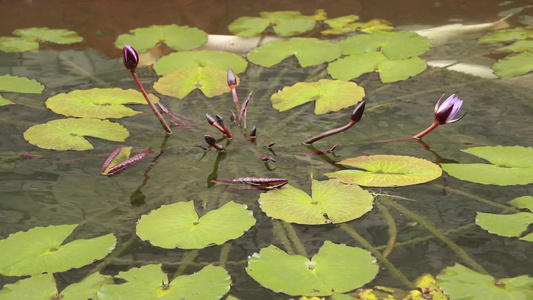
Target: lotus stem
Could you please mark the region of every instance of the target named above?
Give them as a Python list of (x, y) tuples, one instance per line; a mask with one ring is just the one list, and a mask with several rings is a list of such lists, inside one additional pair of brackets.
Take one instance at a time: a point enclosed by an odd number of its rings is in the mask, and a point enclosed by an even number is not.
[(436, 121), (435, 122), (431, 124), (428, 128), (421, 132), (413, 136), (412, 139), (419, 139), (426, 135), (432, 131), (438, 126), (441, 124)]
[(304, 142), (304, 144), (309, 145), (317, 141), (330, 136), (347, 130), (357, 123), (351, 119), (350, 123), (338, 128), (332, 129), (328, 131), (322, 133)]

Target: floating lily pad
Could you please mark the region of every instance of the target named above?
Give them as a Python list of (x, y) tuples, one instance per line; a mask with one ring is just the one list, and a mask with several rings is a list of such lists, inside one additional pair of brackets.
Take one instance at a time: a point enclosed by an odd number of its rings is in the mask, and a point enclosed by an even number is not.
[(490, 162), (492, 164), (441, 164), (443, 170), (452, 176), (459, 179), (482, 184), (509, 185), (524, 185), (533, 183), (533, 148), (529, 147), (513, 146), (488, 146), (484, 147), (475, 147), (462, 150), (461, 151), (477, 156)]
[(3, 92), (7, 91), (8, 92), (26, 93), (39, 94), (43, 92), (44, 86), (37, 81), (26, 77), (21, 77), (9, 75), (2, 75), (0, 78), (0, 91)]
[(28, 51), (37, 52), (39, 49), (39, 43), (33, 40), (20, 37), (0, 37), (0, 50), (4, 52), (21, 52)]
[(494, 73), (500, 77), (505, 79), (522, 75), (526, 74), (533, 71), (533, 53), (529, 52), (526, 52), (516, 55), (509, 56), (505, 58), (500, 60), (493, 65)]
[(533, 28), (524, 28), (518, 27), (516, 28), (503, 30), (492, 32), (480, 38), (479, 43), (486, 43), (503, 42), (515, 40), (524, 40), (529, 38), (533, 38)]
[(426, 62), (418, 57), (412, 57), (412, 58), (400, 60), (388, 60), (381, 63), (378, 67), (378, 71), (382, 82), (385, 83), (395, 82), (408, 79), (408, 78), (413, 77), (423, 72), (426, 68)]
[(15, 104), (15, 103), (11, 101), (6, 99), (0, 95), (0, 106), (10, 105)]
[[(323, 21), (328, 24), (331, 28), (321, 31), (321, 34), (325, 35), (332, 34), (343, 34), (349, 32), (357, 32), (370, 33), (378, 31), (389, 31), (394, 29), (391, 23), (385, 20), (381, 19), (373, 19), (367, 22), (363, 22), (349, 23), (350, 18), (340, 17), (341, 18), (330, 19)], [(347, 17), (354, 16), (352, 15), (346, 16)], [(333, 26), (331, 22), (332, 22), (333, 20)]]
[(533, 52), (533, 40), (527, 40), (523, 41), (518, 41), (512, 44), (498, 49), (499, 50), (505, 52)]
[(163, 57), (154, 64), (154, 68), (159, 75), (166, 75), (177, 70), (198, 67), (209, 67), (223, 70), (227, 72), (228, 68), (231, 67), (236, 75), (237, 74), (243, 72), (247, 66), (247, 61), (240, 56), (233, 53), (216, 51), (202, 50), (204, 51), (184, 51), (173, 53)]
[(227, 82), (227, 70), (224, 70), (207, 67), (193, 67), (195, 68), (183, 69), (168, 74), (159, 79), (154, 85), (154, 89), (158, 91), (159, 93), (181, 99), (185, 98), (189, 93), (196, 89), (201, 90), (204, 95), (210, 98), (230, 91)]
[(315, 27), (315, 19), (310, 16), (303, 16), (299, 11), (280, 11), (276, 12), (261, 12), (259, 17), (241, 17), (232, 22), (228, 27), (229, 31), (238, 36), (245, 37), (252, 37), (260, 34), (271, 26), (276, 34), (280, 36), (291, 36), (303, 33), (312, 29)]
[(355, 247), (351, 247), (341, 244), (335, 244), (326, 240), (323, 245), (311, 259), (298, 255), (290, 255), (272, 245), (262, 249), (259, 253), (254, 253), (248, 262), (247, 273), (255, 280), (263, 286), (276, 292), (280, 292), (291, 295), (323, 296), (347, 292), (362, 286), (372, 280), (378, 272), (378, 266), (374, 257), (368, 251)]
[(500, 279), (498, 280), (488, 275), (481, 274), (467, 268), (459, 264), (444, 269), (437, 277), (439, 286), (450, 299), (493, 299), (502, 300), (533, 299), (533, 278), (526, 275), (510, 278)]
[(316, 82), (300, 82), (289, 87), (285, 87), (280, 91), (272, 95), (270, 99), (274, 108), (280, 111), (285, 111), (311, 101), (315, 101), (315, 114), (324, 114), (331, 111), (335, 111), (355, 105), (365, 97), (365, 89), (352, 82), (337, 80), (322, 79)]
[(430, 41), (425, 37), (423, 37), (413, 32), (402, 32), (404, 31), (388, 32), (377, 31), (369, 34), (360, 34), (345, 39), (339, 42), (339, 44), (342, 48), (342, 55), (350, 55), (381, 51), (390, 60), (399, 60), (414, 57), (424, 53), (430, 48)]
[(373, 196), (368, 192), (356, 185), (346, 185), (342, 184), (337, 180), (319, 181), (313, 180), (311, 189), (312, 191), (312, 196), (290, 185), (286, 185), (282, 188), (277, 190), (271, 190), (266, 193), (262, 193), (258, 201), (262, 210), (270, 217), (283, 220), (287, 222), (312, 225), (317, 225), (331, 223), (341, 223), (356, 219), (360, 217), (372, 209), (373, 201)]
[(195, 49), (203, 45), (207, 42), (207, 33), (197, 28), (193, 28), (186, 26), (179, 26), (174, 24), (172, 25), (154, 25), (144, 28), (137, 28), (130, 31), (130, 33), (120, 35), (116, 40), (115, 45), (117, 48), (121, 48), (126, 44), (128, 44), (135, 48), (138, 53), (143, 53), (156, 46), (161, 43), (163, 43), (171, 49), (182, 51)]
[(270, 67), (279, 63), (290, 56), (295, 55), (302, 67), (317, 65), (337, 59), (341, 54), (341, 49), (337, 44), (333, 44), (329, 41), (312, 38), (292, 38), (287, 40), (270, 42), (254, 49), (248, 54), (248, 59), (252, 62), (261, 66)]
[(40, 124), (29, 127), (24, 133), (24, 138), (30, 143), (41, 148), (57, 150), (61, 151), (68, 150), (76, 150), (80, 151), (93, 149), (92, 144), (84, 138), (88, 136), (115, 141), (124, 141), (129, 135), (128, 130), (120, 124), (111, 122), (107, 120), (91, 119), (84, 119), (68, 118), (66, 119), (59, 119), (50, 121), (44, 124)]
[(168, 205), (163, 205), (161, 208), (154, 210), (147, 215), (143, 215), (137, 224), (136, 233), (142, 240), (146, 240), (156, 246), (165, 248), (200, 249), (215, 244), (222, 244), (231, 239), (235, 239), (243, 235), (256, 222), (251, 211), (248, 211), (246, 206), (230, 202), (218, 209), (210, 211), (200, 218), (195, 210), (193, 201), (188, 202), (179, 202)]
[[(491, 233), (507, 237), (520, 237), (527, 229), (529, 225), (533, 223), (533, 196), (523, 196), (510, 201), (509, 203), (519, 208), (527, 208), (530, 212), (522, 212), (511, 214), (496, 214), (477, 212), (476, 224)], [(531, 241), (529, 237), (525, 237), (525, 240)]]
[[(141, 113), (123, 105), (126, 104), (148, 104), (141, 93), (132, 89), (126, 90), (118, 88), (105, 88), (103, 89), (95, 88), (88, 90), (75, 90), (71, 92), (57, 94), (47, 99), (45, 103), (47, 107), (56, 113), (74, 117), (107, 119), (108, 118), (120, 118), (128, 116), (132, 116)], [(151, 94), (148, 97), (155, 103), (159, 100), (155, 95)]]
[(76, 32), (64, 29), (50, 29), (46, 27), (39, 28), (33, 27), (34, 28), (17, 29), (12, 33), (21, 37), (0, 37), (0, 50), (7, 52), (39, 51), (39, 42), (49, 42), (59, 44), (70, 44), (83, 41), (82, 37), (78, 36)]
[(0, 273), (9, 276), (19, 276), (31, 274), (39, 274), (45, 272), (62, 272), (74, 268), (78, 268), (91, 263), (95, 260), (103, 258), (114, 249), (116, 241), (114, 235), (110, 234), (91, 239), (80, 239), (61, 245), (64, 241), (78, 225), (58, 225), (60, 226), (36, 227), (31, 229), (26, 232), (19, 232), (12, 234), (7, 238), (0, 241)]
[(344, 160), (338, 163), (356, 168), (358, 169), (344, 170), (325, 174), (327, 177), (339, 179), (341, 182), (349, 184), (357, 184), (363, 186), (381, 187), (414, 185), (431, 181), (441, 176), (442, 172), (441, 168), (437, 165), (429, 161), (423, 159), (407, 156), (385, 155), (375, 155), (371, 156), (363, 156)]
[(122, 284), (104, 285), (98, 294), (98, 299), (103, 300), (120, 300), (141, 299), (145, 300), (168, 299), (185, 299), (190, 300), (213, 299), (220, 299), (229, 291), (231, 283), (231, 279), (225, 268), (209, 265), (191, 275), (181, 275), (169, 282), (168, 277), (161, 269), (161, 265), (150, 264), (119, 273), (116, 277), (128, 281)]

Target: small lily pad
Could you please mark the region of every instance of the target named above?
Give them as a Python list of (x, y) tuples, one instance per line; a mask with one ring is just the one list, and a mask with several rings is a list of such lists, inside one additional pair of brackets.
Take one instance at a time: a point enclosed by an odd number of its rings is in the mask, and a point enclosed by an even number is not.
[(324, 296), (347, 292), (362, 286), (372, 280), (378, 272), (379, 268), (374, 257), (368, 251), (355, 247), (351, 247), (341, 244), (335, 244), (326, 240), (323, 245), (311, 259), (298, 255), (290, 255), (272, 245), (262, 249), (259, 253), (254, 253), (248, 262), (247, 273), (261, 285), (276, 292), (281, 292), (289, 295)]
[(329, 41), (312, 38), (292, 38), (287, 40), (270, 42), (254, 49), (248, 54), (248, 59), (252, 62), (261, 66), (270, 67), (279, 63), (290, 56), (295, 55), (302, 67), (317, 65), (337, 59), (341, 54), (341, 49), (337, 44), (333, 44)]
[(64, 241), (78, 225), (58, 225), (60, 226), (36, 227), (24, 232), (19, 232), (12, 234), (7, 238), (0, 241), (0, 273), (9, 276), (19, 276), (31, 274), (39, 274), (45, 272), (61, 272), (66, 271), (72, 268), (78, 268), (93, 263), (93, 261), (103, 258), (114, 249), (116, 242), (114, 235), (110, 234), (91, 239), (81, 239), (73, 241), (63, 245)]
[(467, 268), (459, 264), (444, 269), (437, 277), (438, 285), (450, 299), (495, 299), (502, 300), (533, 299), (533, 278), (524, 275), (512, 278), (496, 279), (488, 275), (481, 274)]
[(188, 202), (179, 202), (168, 205), (163, 205), (161, 208), (154, 210), (147, 215), (142, 216), (137, 225), (136, 233), (142, 240), (146, 240), (156, 246), (164, 248), (201, 249), (214, 244), (222, 244), (231, 239), (235, 239), (243, 235), (256, 222), (251, 211), (248, 211), (246, 206), (230, 202), (218, 209), (210, 211), (200, 218), (195, 210), (193, 201)]
[(161, 269), (161, 265), (151, 264), (121, 272), (116, 277), (127, 281), (125, 283), (119, 284), (106, 285), (102, 287), (98, 294), (98, 299), (103, 300), (120, 300), (141, 299), (145, 300), (168, 299), (185, 299), (189, 300), (212, 299), (219, 299), (230, 291), (231, 279), (225, 268), (209, 265), (197, 272), (191, 275), (182, 275), (175, 278), (169, 282), (168, 276)]
[(201, 51), (182, 51), (170, 54), (163, 57), (154, 64), (154, 68), (157, 73), (162, 76), (178, 70), (196, 67), (209, 67), (223, 70), (227, 72), (228, 68), (231, 67), (235, 74), (243, 72), (247, 66), (247, 61), (240, 56), (233, 53), (216, 51), (203, 50)]
[(462, 180), (484, 184), (492, 184), (505, 186), (508, 185), (524, 185), (533, 183), (533, 148), (529, 147), (513, 146), (487, 146), (485, 147), (475, 147), (466, 149), (461, 151), (477, 156), (488, 161), (492, 164), (482, 164), (478, 163), (472, 164), (441, 164), (443, 170), (452, 176)]
[[(120, 118), (128, 116), (132, 116), (141, 113), (123, 105), (126, 104), (148, 104), (141, 93), (133, 89), (125, 90), (117, 88), (95, 88), (87, 90), (75, 90), (71, 92), (57, 94), (47, 99), (45, 103), (47, 107), (56, 113), (74, 117), (107, 119), (108, 118)], [(155, 103), (159, 99), (154, 95), (150, 93), (149, 97)]]
[(259, 17), (241, 17), (232, 22), (228, 27), (229, 31), (238, 36), (245, 37), (252, 37), (260, 34), (271, 26), (276, 34), (280, 36), (291, 36), (303, 33), (312, 29), (315, 27), (315, 19), (311, 16), (303, 16), (299, 11), (279, 11), (275, 12), (261, 12)]
[(15, 103), (11, 101), (6, 99), (0, 95), (0, 106), (11, 105), (15, 104)]
[(88, 136), (115, 141), (124, 141), (129, 135), (128, 130), (120, 124), (111, 122), (107, 120), (91, 119), (84, 119), (68, 118), (66, 119), (59, 119), (50, 121), (44, 124), (40, 124), (29, 127), (24, 133), (24, 138), (30, 143), (41, 148), (57, 150), (61, 151), (68, 150), (76, 150), (80, 151), (93, 149), (92, 144), (84, 138)]
[(290, 185), (286, 185), (282, 188), (277, 190), (271, 190), (266, 193), (262, 193), (258, 201), (262, 210), (270, 217), (283, 220), (287, 222), (312, 225), (318, 225), (330, 223), (341, 223), (356, 219), (360, 217), (372, 209), (373, 201), (374, 200), (371, 194), (356, 185), (346, 185), (342, 184), (337, 180), (319, 181), (313, 180), (311, 189), (312, 191), (312, 197), (300, 190)]
[(130, 31), (130, 33), (120, 35), (115, 42), (115, 46), (122, 49), (125, 44), (128, 44), (135, 48), (137, 52), (144, 53), (162, 43), (172, 49), (181, 51), (194, 49), (204, 45), (207, 41), (207, 33), (197, 28), (193, 28), (186, 26), (179, 26), (174, 24), (172, 25), (154, 25), (144, 28), (137, 28)]
[(9, 75), (2, 75), (0, 78), (0, 91), (3, 92), (29, 93), (34, 94), (39, 94), (43, 92), (44, 86), (37, 81), (26, 77), (22, 77)]
[(426, 62), (418, 57), (407, 58), (409, 59), (397, 60), (388, 60), (381, 63), (378, 67), (378, 71), (382, 82), (385, 83), (395, 82), (408, 79), (408, 78), (413, 77), (423, 72), (427, 67)]
[(524, 40), (529, 38), (533, 38), (533, 28), (524, 28), (518, 27), (516, 28), (497, 31), (492, 32), (480, 38), (479, 43), (488, 43), (503, 42), (517, 40)]
[(505, 79), (518, 76), (526, 74), (533, 71), (533, 53), (529, 52), (523, 52), (523, 53), (516, 55), (509, 56), (505, 58), (500, 60), (493, 65), (494, 73), (500, 77)]
[(154, 85), (154, 89), (160, 93), (169, 96), (175, 97), (181, 99), (185, 98), (189, 93), (196, 89), (201, 90), (204, 95), (210, 98), (230, 91), (227, 82), (227, 70), (224, 70), (207, 67), (192, 67), (194, 68), (182, 69), (168, 74), (159, 79)]
[(499, 51), (508, 52), (533, 52), (533, 40), (528, 40), (522, 41), (523, 40), (515, 42), (512, 44), (498, 49)]
[(50, 29), (46, 27), (39, 28), (33, 27), (34, 28), (17, 29), (12, 33), (21, 37), (0, 37), (0, 50), (7, 52), (39, 51), (39, 42), (49, 42), (59, 44), (70, 44), (83, 41), (82, 37), (78, 36), (76, 32), (64, 29)]
[(26, 51), (37, 52), (39, 49), (39, 43), (33, 40), (20, 37), (0, 37), (0, 50), (4, 52), (22, 52)]
[[(507, 237), (520, 237), (527, 229), (529, 225), (533, 223), (533, 196), (523, 196), (510, 201), (509, 203), (519, 208), (526, 208), (530, 210), (529, 212), (521, 212), (513, 214), (496, 214), (477, 212), (476, 224), (491, 233)], [(525, 238), (527, 241), (529, 238)]]
[(316, 82), (300, 82), (289, 87), (285, 87), (280, 91), (272, 95), (270, 99), (274, 108), (280, 111), (285, 111), (311, 101), (315, 101), (315, 114), (324, 114), (331, 111), (335, 111), (355, 105), (365, 97), (365, 89), (352, 82), (337, 80), (322, 79)]
[(343, 170), (331, 173), (324, 174), (331, 178), (338, 178), (342, 183), (353, 184), (357, 184), (363, 186), (379, 187), (402, 186), (413, 185), (428, 182), (441, 176), (442, 172), (441, 168), (437, 165), (429, 161), (423, 159), (407, 156), (385, 155), (375, 155), (371, 156), (363, 156), (344, 160), (338, 163), (356, 168), (358, 169)]
[[(325, 35), (334, 34), (342, 34), (350, 32), (357, 32), (370, 33), (378, 31), (390, 31), (394, 29), (391, 23), (385, 20), (381, 19), (373, 19), (367, 22), (345, 23), (350, 19), (344, 19), (344, 17), (339, 17), (341, 18), (330, 19), (323, 21), (328, 24), (331, 28), (321, 31), (321, 34)], [(330, 24), (333, 20), (334, 25)], [(345, 17), (350, 17), (349, 15)]]

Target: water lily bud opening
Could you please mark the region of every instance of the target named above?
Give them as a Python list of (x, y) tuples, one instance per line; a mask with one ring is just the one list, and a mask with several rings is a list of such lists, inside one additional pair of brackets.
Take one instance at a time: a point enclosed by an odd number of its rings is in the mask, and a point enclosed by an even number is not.
[(234, 88), (235, 88), (237, 84), (236, 77), (231, 67), (228, 68), (227, 78), (227, 82), (229, 87), (233, 89)]

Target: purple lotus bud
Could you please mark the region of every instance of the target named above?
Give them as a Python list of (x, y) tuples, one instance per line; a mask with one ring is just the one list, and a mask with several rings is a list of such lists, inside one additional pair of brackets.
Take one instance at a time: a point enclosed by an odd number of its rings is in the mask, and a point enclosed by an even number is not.
[(364, 101), (360, 101), (356, 106), (352, 113), (351, 118), (352, 121), (355, 122), (359, 122), (362, 117), (365, 107), (366, 102)]
[(224, 125), (224, 121), (222, 117), (220, 115), (216, 114), (215, 116), (216, 120), (219, 124), (223, 126)]
[(250, 137), (256, 137), (257, 129), (255, 125), (251, 130), (250, 133)]
[(207, 135), (204, 136), (204, 137), (207, 144), (211, 146), (214, 146), (216, 144), (216, 140), (213, 136)]
[(132, 71), (136, 69), (137, 65), (138, 65), (139, 59), (138, 55), (136, 51), (132, 46), (128, 45), (124, 45), (123, 50), (123, 61), (124, 65), (127, 69)]
[(210, 114), (206, 113), (206, 118), (209, 124), (212, 125), (216, 122), (215, 120)]
[(237, 85), (236, 77), (231, 67), (228, 68), (227, 78), (227, 82), (229, 87), (231, 88), (235, 88)]
[(444, 94), (439, 98), (436, 104), (434, 114), (435, 112), (435, 122), (441, 125), (458, 121), (463, 118), (465, 114), (460, 117), (456, 119), (453, 119), (459, 111), (464, 101), (458, 97), (454, 94), (450, 95), (441, 105), (440, 102)]

